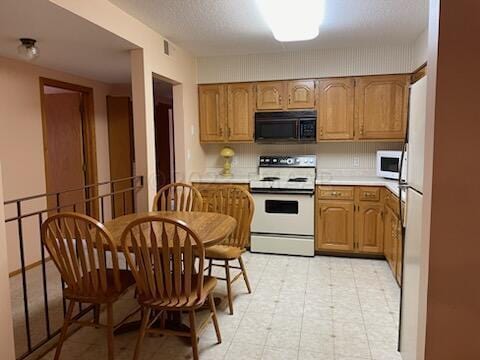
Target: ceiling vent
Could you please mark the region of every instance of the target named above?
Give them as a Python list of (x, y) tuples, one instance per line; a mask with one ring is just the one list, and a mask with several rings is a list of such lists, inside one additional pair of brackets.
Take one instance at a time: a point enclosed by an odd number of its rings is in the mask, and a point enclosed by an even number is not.
[(169, 42), (166, 40), (164, 40), (164, 54), (168, 56), (170, 55), (170, 53)]

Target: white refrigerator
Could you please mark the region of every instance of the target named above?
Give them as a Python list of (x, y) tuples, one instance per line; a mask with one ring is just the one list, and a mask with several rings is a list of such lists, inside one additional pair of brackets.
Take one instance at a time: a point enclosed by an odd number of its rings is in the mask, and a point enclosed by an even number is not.
[(423, 360), (424, 336), (421, 319), (424, 315), (418, 310), (421, 306), (423, 287), (421, 281), (423, 241), (422, 235), (423, 185), (425, 132), (427, 89), (427, 76), (412, 85), (410, 91), (410, 99), (408, 135), (406, 148), (408, 152), (407, 169), (407, 182), (401, 185), (406, 204), (405, 211), (402, 218), (405, 229), (402, 285), (401, 298), (400, 333), (400, 350), (403, 360)]

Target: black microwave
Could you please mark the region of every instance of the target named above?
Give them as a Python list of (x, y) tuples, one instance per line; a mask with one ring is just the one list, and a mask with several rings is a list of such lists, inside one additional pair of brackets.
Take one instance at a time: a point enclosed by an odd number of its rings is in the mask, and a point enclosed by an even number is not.
[(259, 112), (255, 113), (255, 142), (263, 143), (284, 142), (299, 142), (303, 143), (316, 141), (316, 127), (317, 111), (281, 111), (279, 112)]

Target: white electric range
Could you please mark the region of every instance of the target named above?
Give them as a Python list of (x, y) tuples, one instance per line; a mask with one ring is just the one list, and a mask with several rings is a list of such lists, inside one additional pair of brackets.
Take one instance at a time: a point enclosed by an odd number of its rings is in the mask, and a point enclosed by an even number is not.
[(312, 155), (303, 155), (301, 156), (260, 156), (258, 170), (260, 178), (250, 181), (250, 189), (255, 201), (255, 211), (251, 229), (251, 251), (256, 252), (295, 255), (314, 256), (314, 199), (316, 168), (316, 157)]

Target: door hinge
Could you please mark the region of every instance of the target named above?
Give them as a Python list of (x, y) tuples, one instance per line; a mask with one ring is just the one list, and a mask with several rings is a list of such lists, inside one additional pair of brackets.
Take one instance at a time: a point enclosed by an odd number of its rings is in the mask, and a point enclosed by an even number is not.
[(86, 163), (83, 163), (82, 168), (82, 170), (85, 174), (87, 171), (87, 167)]

